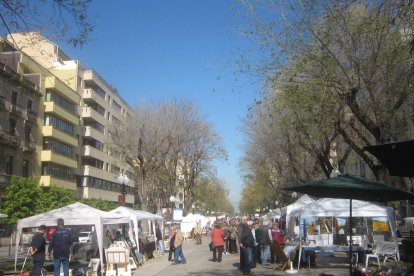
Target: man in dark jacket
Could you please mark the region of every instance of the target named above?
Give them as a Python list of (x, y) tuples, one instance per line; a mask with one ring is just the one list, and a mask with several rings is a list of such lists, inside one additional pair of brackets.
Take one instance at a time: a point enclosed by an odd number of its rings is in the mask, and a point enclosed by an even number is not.
[(258, 240), (259, 239), (260, 248), (261, 254), (261, 264), (266, 266), (267, 264), (268, 266), (268, 261), (270, 249), (270, 235), (269, 220), (265, 219), (259, 229), (259, 233), (260, 233)]
[(39, 276), (42, 274), (41, 271), (45, 258), (45, 249), (46, 241), (44, 235), (46, 230), (46, 226), (45, 225), (41, 225), (38, 232), (33, 237), (31, 242), (31, 246), (29, 249), (29, 255), (32, 256), (33, 263), (33, 267), (30, 275), (33, 276)]
[(247, 223), (242, 224), (242, 231), (240, 241), (240, 248), (243, 253), (244, 257), (242, 269), (244, 275), (249, 275), (251, 267), (250, 268), (250, 263), (252, 259), (252, 253), (254, 245), (254, 237), (251, 230), (248, 224), (252, 225), (253, 224), (252, 220)]
[(70, 248), (74, 240), (71, 230), (64, 227), (64, 221), (61, 217), (57, 221), (57, 225), (58, 227), (53, 234), (48, 248), (48, 255), (50, 256), (52, 249), (53, 251), (53, 258), (54, 272), (54, 276), (60, 276), (60, 267), (63, 263), (63, 268), (64, 276), (69, 276), (69, 262)]

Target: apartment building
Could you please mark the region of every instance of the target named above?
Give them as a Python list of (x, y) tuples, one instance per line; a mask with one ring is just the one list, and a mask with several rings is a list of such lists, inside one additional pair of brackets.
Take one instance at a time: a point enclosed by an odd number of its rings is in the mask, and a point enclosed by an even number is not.
[[(34, 174), (41, 176), (41, 185), (54, 185), (67, 188), (76, 191), (78, 196), (84, 198), (99, 198), (116, 202), (120, 200), (128, 204), (134, 204), (134, 185), (132, 170), (122, 161), (122, 157), (112, 149), (108, 141), (107, 129), (110, 124), (125, 120), (128, 116), (129, 108), (127, 104), (111, 86), (93, 70), (85, 68), (79, 61), (72, 60), (55, 44), (36, 33), (23, 34), (18, 33), (12, 34), (13, 38), (8, 37), (9, 43), (16, 43), (20, 51), (35, 61), (27, 64), (20, 62), (19, 66), (21, 71), (36, 72), (42, 71), (43, 81), (42, 97), (40, 101), (39, 116), (39, 136), (42, 140), (38, 156), (39, 171)], [(121, 182), (117, 179), (121, 175), (126, 175), (130, 180)], [(38, 64), (42, 69), (34, 68), (33, 64)], [(119, 198), (123, 193), (125, 197)]]
[(38, 120), (39, 110), (39, 103), (41, 99), (41, 74), (20, 73), (17, 65), (19, 61), (24, 59), (20, 53), (16, 53), (12, 47), (3, 41), (0, 41), (3, 50), (0, 54), (0, 157), (0, 195), (9, 181), (12, 175), (27, 177), (35, 175), (35, 170), (37, 162), (36, 157), (36, 146), (38, 139), (37, 129), (39, 124)]

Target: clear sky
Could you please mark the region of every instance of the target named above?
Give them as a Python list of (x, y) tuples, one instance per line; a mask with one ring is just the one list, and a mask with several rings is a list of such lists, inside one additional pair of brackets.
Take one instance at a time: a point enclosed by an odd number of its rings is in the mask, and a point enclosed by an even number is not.
[(128, 0), (122, 1), (94, 0), (89, 11), (90, 19), (96, 26), (91, 36), (91, 41), (81, 49), (62, 44), (61, 48), (73, 59), (80, 60), (84, 65), (97, 71), (105, 80), (118, 89), (121, 96), (132, 105), (140, 101), (149, 102), (177, 99), (191, 100), (197, 104), (201, 113), (223, 139), (223, 143), (229, 155), (228, 162), (216, 162), (218, 175), (225, 183), (230, 192), (230, 199), (237, 211), (242, 189), (242, 182), (239, 166), (243, 137), (240, 131), (242, 118), (246, 116), (248, 107), (258, 95), (259, 82), (250, 76), (238, 73), (236, 61), (242, 52), (253, 47), (251, 42), (237, 31), (248, 23), (238, 14), (233, 0), (211, 0), (205, 1), (183, 0), (166, 1), (162, 0), (152, 0), (142, 1)]

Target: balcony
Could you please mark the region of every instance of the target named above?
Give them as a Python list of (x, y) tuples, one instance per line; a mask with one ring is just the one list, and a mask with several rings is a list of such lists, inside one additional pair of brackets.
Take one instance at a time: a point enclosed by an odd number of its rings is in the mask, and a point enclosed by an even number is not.
[(52, 126), (43, 126), (42, 131), (42, 135), (45, 137), (53, 137), (64, 142), (76, 147), (78, 146), (78, 140), (77, 138), (62, 131)]
[(89, 88), (88, 89), (84, 89), (83, 94), (83, 98), (85, 102), (87, 102), (91, 101), (95, 102), (101, 106), (106, 106), (106, 103), (104, 98), (103, 98), (94, 91), (93, 89)]
[(85, 137), (91, 137), (99, 141), (103, 141), (105, 137), (104, 138), (104, 134), (93, 127), (91, 126), (84, 126), (82, 129), (82, 136)]
[(16, 148), (16, 149), (21, 147), (21, 143), (22, 141), (21, 137), (13, 135), (8, 134), (5, 132), (0, 130), (0, 145), (4, 145), (12, 148)]
[(37, 112), (32, 110), (28, 110), (27, 113), (27, 120), (37, 125), (38, 112), (37, 114)]
[(81, 167), (81, 169), (80, 174), (86, 176), (91, 176), (102, 179), (114, 182), (116, 182), (116, 175), (103, 170), (89, 165), (85, 165)]
[(23, 152), (35, 152), (36, 150), (36, 144), (33, 142), (25, 142), (22, 148)]
[(44, 162), (51, 162), (60, 165), (65, 166), (71, 168), (77, 169), (77, 160), (70, 158), (61, 154), (59, 154), (50, 150), (43, 150), (41, 154), (41, 161)]
[(85, 118), (90, 118), (101, 124), (105, 126), (107, 123), (107, 122), (103, 115), (102, 115), (92, 108), (90, 107), (83, 107), (82, 112), (82, 117)]
[(100, 150), (88, 145), (84, 146), (83, 145), (82, 151), (83, 155), (85, 156), (94, 157), (92, 158), (98, 159), (102, 161), (107, 159), (107, 154), (106, 154)]
[(26, 118), (26, 110), (22, 107), (18, 105), (12, 104), (11, 107), (11, 112), (18, 116), (22, 118)]

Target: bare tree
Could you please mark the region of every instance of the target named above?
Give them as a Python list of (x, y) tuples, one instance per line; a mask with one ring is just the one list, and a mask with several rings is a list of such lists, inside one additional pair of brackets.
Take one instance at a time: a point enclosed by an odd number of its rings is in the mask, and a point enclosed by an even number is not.
[(34, 0), (29, 1), (19, 0), (9, 1), (11, 0), (0, 0), (0, 31), (2, 36), (6, 36), (15, 32), (39, 32), (43, 35), (54, 41), (58, 41), (63, 40), (74, 45), (83, 45), (88, 39), (89, 34), (93, 31), (93, 25), (88, 22), (87, 10), (91, 0)]
[(113, 146), (122, 153), (126, 161), (133, 169), (135, 173), (138, 192), (138, 196), (144, 209), (148, 209), (148, 205), (153, 205), (157, 199), (161, 199), (165, 204), (168, 200), (169, 195), (175, 194), (180, 187), (184, 192), (186, 209), (193, 203), (193, 189), (195, 181), (204, 173), (208, 173), (210, 162), (214, 159), (220, 157), (221, 149), (220, 142), (217, 136), (205, 122), (192, 103), (171, 101), (164, 103), (158, 103), (150, 105), (142, 104), (135, 107), (131, 116), (124, 125), (110, 126), (110, 134)]

